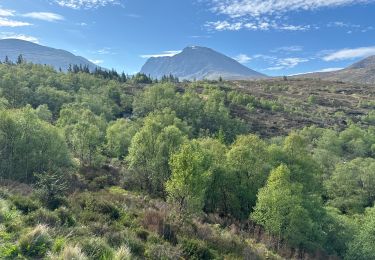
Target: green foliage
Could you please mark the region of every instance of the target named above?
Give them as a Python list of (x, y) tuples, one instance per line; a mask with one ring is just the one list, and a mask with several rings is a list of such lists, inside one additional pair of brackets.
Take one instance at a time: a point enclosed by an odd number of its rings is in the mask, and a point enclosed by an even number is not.
[(60, 112), (60, 116), (57, 124), (64, 129), (66, 139), (75, 156), (80, 160), (81, 165), (98, 166), (101, 164), (101, 159), (100, 150), (101, 146), (104, 142), (106, 123), (104, 119), (94, 114), (94, 113), (87, 109), (75, 106), (66, 106)]
[(22, 212), (22, 213), (27, 214), (36, 210), (39, 208), (39, 204), (34, 200), (31, 198), (23, 196), (18, 195), (12, 197), (11, 200), (15, 207)]
[(375, 159), (369, 158), (364, 159), (362, 158), (358, 158), (346, 163), (338, 163), (330, 179), (326, 181), (325, 185), (327, 190), (329, 200), (329, 204), (339, 209), (345, 213), (356, 213), (363, 212), (366, 207), (373, 206), (375, 199)]
[(235, 183), (233, 183), (236, 190), (235, 195), (238, 199), (238, 203), (240, 207), (235, 214), (247, 218), (250, 212), (255, 205), (258, 190), (263, 186), (267, 178), (268, 164), (269, 157), (266, 144), (258, 137), (254, 135), (249, 135), (247, 136), (239, 136), (228, 152), (227, 156), (228, 160), (228, 165), (234, 176), (231, 178), (235, 178)]
[(184, 141), (189, 130), (185, 123), (176, 117), (175, 113), (167, 109), (159, 113), (152, 113), (146, 118), (143, 127), (135, 135), (132, 140), (127, 160), (140, 182), (141, 187), (143, 187), (153, 194), (164, 194), (164, 183), (169, 179), (171, 172), (168, 162), (169, 158), (179, 147)]
[(1, 178), (16, 180), (20, 181), (31, 182), (35, 180), (34, 173), (38, 173), (55, 169), (63, 169), (71, 166), (71, 160), (67, 145), (61, 135), (59, 130), (55, 127), (39, 119), (33, 109), (27, 107), (19, 110), (0, 110), (0, 148), (0, 174)]
[(40, 258), (44, 257), (49, 249), (51, 249), (52, 245), (53, 242), (51, 237), (48, 232), (48, 228), (45, 226), (40, 225), (36, 227), (31, 231), (20, 238), (19, 243), (19, 248), (22, 255), (26, 257), (35, 258)]
[(80, 241), (81, 249), (82, 247), (82, 252), (86, 254), (90, 259), (107, 260), (112, 259), (113, 255), (113, 251), (102, 239), (98, 238), (92, 238), (90, 239), (85, 239), (82, 241)]
[(67, 174), (63, 172), (56, 172), (52, 173), (45, 173), (36, 175), (37, 180), (36, 185), (37, 190), (37, 194), (42, 202), (43, 202), (45, 206), (51, 209), (55, 209), (64, 204), (65, 200), (65, 196), (68, 189)]
[(184, 255), (190, 259), (198, 260), (203, 260), (214, 259), (214, 255), (213, 254), (202, 241), (200, 241), (192, 239), (184, 239), (182, 242), (182, 251)]
[(192, 141), (182, 145), (179, 151), (172, 156), (170, 163), (172, 170), (172, 174), (171, 179), (166, 182), (166, 189), (170, 201), (176, 204), (178, 208), (181, 212), (190, 211), (194, 212), (203, 209), (204, 196), (207, 182), (210, 176), (209, 167), (211, 160), (208, 155), (197, 141)]
[(267, 182), (266, 186), (259, 191), (257, 204), (251, 217), (254, 221), (264, 226), (270, 232), (280, 238), (284, 238), (293, 246), (299, 246), (312, 247), (320, 242), (321, 231), (314, 221), (314, 216), (320, 209), (307, 204), (313, 203), (310, 198), (304, 198), (301, 184), (292, 182), (291, 172), (286, 165), (282, 165), (272, 171)]
[(348, 254), (346, 255), (345, 259), (358, 259), (362, 260), (369, 259), (374, 259), (375, 257), (374, 239), (375, 227), (375, 208), (373, 207), (367, 209), (363, 218), (360, 222), (358, 233), (354, 237), (354, 239), (350, 241), (349, 246)]
[(111, 157), (115, 157), (121, 159), (128, 155), (128, 150), (130, 146), (132, 139), (140, 127), (136, 122), (128, 120), (123, 119), (119, 119), (111, 123), (108, 127), (106, 131), (106, 148), (108, 153)]

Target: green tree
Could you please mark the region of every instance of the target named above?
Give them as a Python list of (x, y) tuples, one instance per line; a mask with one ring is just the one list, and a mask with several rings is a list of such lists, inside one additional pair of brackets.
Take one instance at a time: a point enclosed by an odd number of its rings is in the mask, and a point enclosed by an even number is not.
[(336, 207), (345, 213), (357, 213), (362, 212), (366, 207), (373, 206), (375, 199), (375, 159), (369, 158), (358, 158), (346, 163), (339, 163), (337, 166), (330, 179), (325, 182), (325, 187), (326, 187), (329, 200), (329, 204)]
[(72, 163), (69, 151), (62, 135), (58, 129), (46, 122), (39, 119), (36, 112), (31, 107), (27, 107), (17, 110), (0, 110), (0, 174), (1, 178), (10, 179), (27, 182), (34, 182), (34, 173), (38, 173), (56, 169), (62, 169), (71, 167)]
[(168, 162), (170, 155), (177, 151), (180, 145), (184, 142), (186, 134), (189, 132), (189, 128), (181, 120), (176, 117), (175, 113), (168, 109), (166, 109), (159, 113), (151, 113), (145, 120), (143, 127), (136, 133), (131, 142), (127, 159), (129, 163), (130, 169), (132, 169), (138, 180), (141, 187), (147, 189), (150, 193), (162, 195), (164, 194), (164, 183), (169, 179), (171, 172)]
[(80, 161), (81, 166), (96, 166), (101, 164), (101, 149), (104, 143), (106, 124), (105, 120), (101, 117), (97, 116), (89, 110), (78, 106), (65, 106), (60, 112), (60, 117), (57, 124), (64, 129), (66, 139), (74, 154)]
[(210, 159), (200, 145), (198, 141), (194, 140), (182, 145), (179, 151), (172, 156), (170, 162), (172, 170), (172, 175), (166, 184), (166, 190), (168, 194), (169, 201), (177, 205), (180, 212), (198, 212), (203, 209), (205, 192), (207, 185), (206, 185), (210, 175), (209, 169), (210, 163)]
[(106, 131), (106, 148), (110, 157), (123, 158), (128, 155), (128, 150), (130, 146), (132, 139), (139, 129), (140, 127), (138, 122), (128, 120), (124, 119), (118, 119), (118, 120), (111, 122)]
[(310, 212), (311, 207), (305, 206), (306, 202), (303, 195), (303, 189), (301, 184), (292, 182), (292, 174), (286, 165), (281, 165), (272, 171), (267, 182), (266, 186), (259, 191), (257, 203), (253, 213), (251, 214), (251, 218), (257, 223), (265, 227), (270, 233), (279, 237), (279, 242), (282, 237), (292, 246), (302, 246), (312, 248), (312, 244), (320, 242), (316, 233), (320, 231), (317, 230)]
[(247, 218), (253, 207), (255, 206), (256, 198), (258, 191), (264, 184), (267, 179), (269, 169), (268, 166), (268, 162), (269, 158), (266, 144), (258, 137), (254, 135), (249, 135), (245, 136), (239, 136), (228, 152), (227, 156), (228, 160), (228, 166), (235, 176), (236, 180), (236, 196), (238, 197), (241, 207), (239, 214), (241, 214), (243, 218)]
[(375, 208), (374, 207), (367, 209), (363, 218), (360, 222), (358, 233), (355, 235), (353, 240), (349, 244), (349, 249), (345, 259), (351, 260), (353, 259), (360, 260), (375, 259), (375, 251), (374, 242), (375, 234)]

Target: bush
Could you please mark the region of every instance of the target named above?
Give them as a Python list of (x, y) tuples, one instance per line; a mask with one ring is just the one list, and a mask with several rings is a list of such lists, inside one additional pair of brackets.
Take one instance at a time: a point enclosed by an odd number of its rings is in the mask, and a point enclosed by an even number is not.
[(65, 260), (86, 260), (88, 259), (86, 255), (83, 253), (81, 248), (77, 245), (73, 246), (74, 245), (66, 245), (58, 258), (58, 259)]
[(214, 255), (212, 253), (202, 241), (191, 239), (183, 239), (181, 245), (184, 256), (190, 259), (202, 260), (207, 259), (214, 259)]
[(27, 214), (38, 209), (39, 207), (38, 203), (35, 202), (35, 200), (33, 200), (27, 197), (21, 196), (13, 196), (11, 199), (12, 202), (18, 210), (20, 210), (22, 213)]
[(43, 208), (41, 208), (31, 213), (27, 216), (26, 223), (28, 223), (30, 225), (44, 224), (48, 226), (54, 227), (60, 225), (60, 220), (56, 213), (54, 212), (49, 211)]
[(19, 241), (19, 247), (20, 251), (24, 256), (32, 258), (42, 258), (46, 255), (47, 251), (51, 249), (53, 241), (48, 233), (48, 229), (47, 227), (42, 225), (38, 225), (38, 226), (33, 229), (35, 230), (33, 230), (27, 234), (21, 237)]
[(109, 233), (107, 239), (110, 244), (114, 246), (118, 246), (125, 245), (131, 250), (132, 254), (139, 256), (143, 256), (145, 248), (144, 247), (144, 242), (143, 242), (138, 238), (137, 234), (130, 230), (124, 230), (124, 231), (113, 233)]
[(182, 259), (183, 254), (180, 248), (178, 247), (174, 247), (170, 244), (169, 243), (165, 243), (163, 244), (149, 244), (146, 249), (145, 254), (145, 256), (149, 259), (160, 259), (167, 260)]
[(80, 243), (83, 252), (91, 259), (112, 259), (113, 255), (113, 251), (112, 250), (104, 240), (100, 238), (93, 238), (89, 239), (85, 239), (81, 242)]
[(126, 246), (123, 246), (116, 250), (114, 257), (114, 260), (128, 260), (132, 259), (132, 257), (130, 249)]
[(17, 259), (17, 257), (19, 254), (19, 250), (18, 246), (12, 243), (7, 243), (5, 244), (1, 244), (0, 247), (0, 259)]
[(116, 220), (120, 218), (120, 210), (112, 203), (108, 201), (100, 200), (99, 200), (95, 206), (94, 204), (94, 211), (95, 211), (104, 215), (106, 215), (110, 217), (110, 219)]
[(71, 227), (75, 225), (76, 221), (71, 211), (65, 207), (61, 207), (55, 210), (56, 214), (58, 217), (61, 223), (61, 225), (69, 227)]

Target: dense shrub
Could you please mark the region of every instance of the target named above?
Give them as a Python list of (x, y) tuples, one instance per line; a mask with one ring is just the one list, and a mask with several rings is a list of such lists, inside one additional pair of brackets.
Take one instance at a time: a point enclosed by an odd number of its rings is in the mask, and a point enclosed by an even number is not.
[(168, 260), (181, 259), (183, 255), (182, 250), (178, 247), (174, 247), (170, 244), (168, 243), (165, 243), (161, 244), (148, 244), (145, 251), (145, 256), (149, 259), (159, 259)]
[(81, 246), (83, 252), (91, 259), (111, 259), (113, 256), (113, 252), (111, 248), (109, 246), (103, 239), (97, 238), (93, 238), (89, 239), (87, 238), (79, 242)]
[(16, 208), (22, 212), (22, 213), (27, 214), (38, 209), (39, 208), (39, 204), (34, 200), (30, 198), (22, 196), (13, 196), (11, 199)]
[(58, 216), (55, 212), (50, 211), (43, 208), (41, 208), (31, 213), (27, 216), (26, 223), (27, 223), (34, 226), (38, 224), (43, 224), (52, 227), (60, 225), (60, 220)]
[(48, 227), (41, 225), (39, 225), (30, 232), (22, 236), (19, 241), (19, 245), (20, 251), (25, 257), (36, 258), (41, 258), (45, 256), (48, 251), (52, 248), (53, 241), (51, 237), (48, 232)]
[(192, 239), (183, 239), (181, 244), (183, 255), (188, 258), (191, 259), (197, 260), (214, 259), (214, 256), (210, 249), (201, 241)]

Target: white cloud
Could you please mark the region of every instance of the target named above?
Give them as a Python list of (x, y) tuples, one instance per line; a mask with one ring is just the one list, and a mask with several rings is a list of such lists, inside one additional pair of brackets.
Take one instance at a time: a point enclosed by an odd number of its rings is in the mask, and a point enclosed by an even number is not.
[(345, 68), (327, 68), (319, 70), (316, 71), (312, 71), (300, 73), (288, 75), (291, 76), (295, 76), (309, 74), (316, 73), (327, 72), (331, 72), (341, 70)]
[(5, 16), (14, 16), (15, 11), (13, 10), (0, 8), (0, 16), (4, 17)]
[(100, 59), (96, 60), (92, 60), (90, 59), (89, 61), (97, 65), (101, 64), (105, 61), (102, 60), (98, 60)]
[(295, 67), (301, 63), (307, 62), (310, 60), (306, 58), (289, 57), (291, 58), (274, 58), (271, 60), (271, 64), (275, 65), (264, 70), (275, 70), (290, 69)]
[(346, 5), (363, 4), (374, 2), (374, 0), (234, 0), (211, 0), (212, 4), (212, 9), (215, 13), (227, 15), (233, 18), (247, 16), (256, 17), (273, 15), (277, 14), (277, 15), (288, 12), (292, 11), (311, 10), (315, 10), (321, 8), (344, 6)]
[(285, 46), (281, 47), (271, 50), (271, 52), (298, 52), (303, 50), (303, 47), (302, 46), (298, 46), (295, 45), (291, 46)]
[(344, 69), (345, 68), (339, 67), (341, 68), (330, 68), (322, 69), (318, 71), (315, 72), (329, 72), (336, 71)]
[(13, 20), (4, 17), (0, 17), (0, 27), (17, 27), (28, 26), (33, 25), (30, 23), (21, 21)]
[(254, 31), (267, 31), (271, 29), (283, 31), (305, 31), (310, 29), (312, 27), (309, 25), (300, 25), (280, 24), (276, 21), (269, 22), (265, 21), (244, 22), (240, 21), (235, 21), (231, 22), (224, 20), (225, 21), (207, 22), (205, 25), (207, 28), (219, 31), (238, 31), (242, 29), (246, 29)]
[(112, 49), (108, 47), (104, 47), (104, 48), (94, 51), (94, 53), (102, 55), (115, 54), (112, 50)]
[(23, 15), (22, 16), (30, 18), (42, 20), (51, 22), (56, 21), (64, 20), (64, 17), (60, 15), (55, 13), (45, 12), (30, 12), (32, 13), (27, 13)]
[[(319, 29), (319, 27), (312, 25), (296, 25), (285, 23), (288, 19), (288, 12), (309, 11), (325, 8), (329, 8), (359, 4), (366, 4), (375, 2), (375, 0), (206, 0), (210, 3), (211, 11), (218, 15), (221, 15), (225, 17), (223, 21), (213, 22), (206, 23), (206, 27), (220, 31), (229, 30), (236, 31), (241, 29), (258, 30), (303, 31), (314, 29)], [(347, 24), (341, 23), (333, 24), (331, 26), (344, 26)]]
[(360, 58), (369, 57), (367, 56), (375, 55), (375, 46), (371, 46), (369, 47), (365, 47), (350, 49), (343, 49), (332, 53), (323, 57), (323, 60), (328, 61), (336, 61), (349, 59)]
[(63, 7), (66, 7), (74, 9), (88, 9), (101, 7), (112, 4), (117, 4), (120, 2), (117, 0), (55, 0), (56, 3)]
[(252, 58), (245, 54), (240, 54), (235, 57), (233, 58), (240, 63), (245, 64), (249, 62)]
[(164, 57), (171, 57), (176, 55), (182, 52), (180, 51), (182, 50), (172, 50), (170, 51), (165, 51), (159, 54), (150, 54), (140, 55), (141, 58), (148, 58), (155, 57), (153, 58)]
[(28, 41), (36, 43), (39, 43), (39, 39), (33, 36), (26, 35), (22, 34), (19, 34), (11, 32), (4, 32), (0, 33), (0, 38), (3, 39), (16, 39)]

